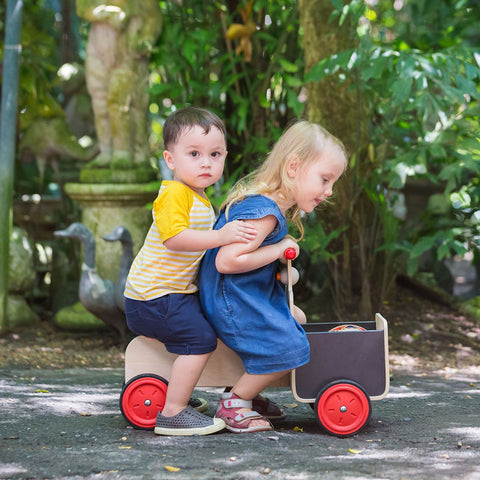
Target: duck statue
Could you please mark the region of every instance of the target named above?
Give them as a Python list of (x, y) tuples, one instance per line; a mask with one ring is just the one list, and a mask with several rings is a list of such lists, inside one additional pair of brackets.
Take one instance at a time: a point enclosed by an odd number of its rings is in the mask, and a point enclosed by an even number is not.
[(121, 242), (122, 252), (121, 261), (117, 279), (114, 289), (115, 299), (116, 304), (119, 309), (124, 312), (125, 310), (125, 300), (124, 293), (126, 281), (133, 259), (133, 244), (131, 235), (129, 231), (126, 227), (118, 225), (114, 227), (110, 233), (101, 237), (105, 240), (110, 242), (117, 241)]
[(125, 339), (127, 328), (125, 314), (117, 305), (115, 299), (115, 288), (113, 282), (107, 279), (101, 278), (97, 271), (95, 261), (95, 239), (93, 233), (83, 224), (79, 222), (75, 222), (65, 229), (55, 231), (54, 235), (58, 237), (71, 238), (75, 238), (81, 241), (83, 245), (83, 261), (81, 269), (81, 276), (79, 286), (79, 300), (86, 309), (120, 334), (121, 340)]

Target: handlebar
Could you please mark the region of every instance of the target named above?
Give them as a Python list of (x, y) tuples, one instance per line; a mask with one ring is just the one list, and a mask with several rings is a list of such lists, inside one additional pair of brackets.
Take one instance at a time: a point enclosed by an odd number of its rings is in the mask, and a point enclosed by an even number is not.
[(286, 258), (289, 260), (291, 260), (295, 259), (296, 256), (296, 252), (294, 248), (290, 247), (286, 249), (284, 253)]

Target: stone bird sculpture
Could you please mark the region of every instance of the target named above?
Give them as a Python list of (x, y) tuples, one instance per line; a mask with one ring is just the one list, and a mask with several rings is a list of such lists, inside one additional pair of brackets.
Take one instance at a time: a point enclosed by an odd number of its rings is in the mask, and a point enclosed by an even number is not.
[(115, 301), (115, 290), (113, 282), (107, 279), (101, 278), (97, 271), (95, 261), (95, 239), (93, 234), (83, 223), (75, 222), (65, 229), (53, 232), (56, 237), (73, 238), (82, 241), (84, 257), (81, 270), (81, 276), (79, 286), (79, 300), (88, 311), (102, 320), (105, 324), (114, 329), (120, 334), (122, 340), (124, 341), (127, 329), (126, 320), (124, 313), (117, 305)]
[(126, 281), (133, 259), (133, 244), (131, 235), (129, 231), (126, 227), (118, 225), (114, 227), (110, 233), (101, 237), (105, 240), (110, 242), (117, 241), (121, 242), (122, 252), (121, 261), (117, 279), (114, 290), (115, 296), (115, 301), (118, 308), (124, 312), (125, 310), (125, 300), (124, 293)]

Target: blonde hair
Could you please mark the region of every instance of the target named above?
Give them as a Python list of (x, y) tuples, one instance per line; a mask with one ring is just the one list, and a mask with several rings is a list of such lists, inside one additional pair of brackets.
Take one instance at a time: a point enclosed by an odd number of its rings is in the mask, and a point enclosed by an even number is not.
[[(292, 188), (292, 181), (287, 173), (287, 169), (289, 160), (296, 157), (299, 161), (301, 167), (318, 160), (327, 149), (335, 148), (344, 160), (346, 170), (347, 164), (347, 153), (342, 142), (318, 124), (303, 120), (294, 123), (288, 128), (284, 132), (276, 143), (264, 162), (258, 169), (251, 173), (235, 184), (233, 188), (222, 205), (225, 209), (227, 217), (230, 206), (234, 203), (242, 200), (248, 195), (256, 194), (269, 195), (275, 193), (286, 200), (291, 196)], [(302, 239), (304, 230), (300, 217), (300, 210), (296, 204), (287, 213), (287, 219), (293, 223), (298, 229)]]

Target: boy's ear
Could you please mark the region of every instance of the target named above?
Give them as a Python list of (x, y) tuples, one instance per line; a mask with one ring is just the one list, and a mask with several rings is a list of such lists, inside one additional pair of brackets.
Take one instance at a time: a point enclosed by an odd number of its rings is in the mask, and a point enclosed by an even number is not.
[(298, 173), (299, 169), (299, 160), (297, 156), (292, 156), (287, 162), (287, 163), (286, 167), (289, 178), (295, 178)]
[(172, 170), (174, 170), (174, 166), (173, 157), (171, 153), (167, 150), (164, 150), (163, 155), (163, 157), (168, 168)]

